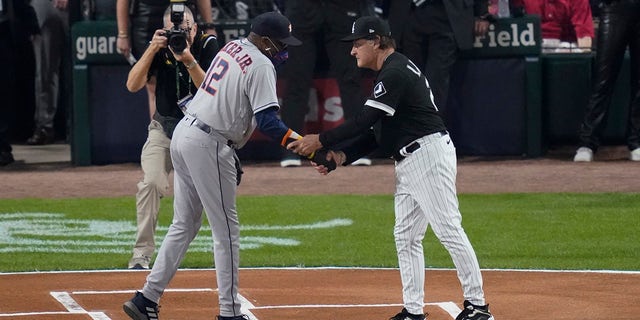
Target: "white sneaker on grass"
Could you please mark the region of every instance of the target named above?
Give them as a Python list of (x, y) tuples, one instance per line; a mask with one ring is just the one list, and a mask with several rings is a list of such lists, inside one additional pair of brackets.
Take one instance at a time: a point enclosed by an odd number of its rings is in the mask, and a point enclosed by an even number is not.
[(640, 161), (640, 148), (636, 148), (630, 152), (630, 160), (633, 161)]
[(636, 148), (632, 150), (629, 153), (629, 160), (634, 161), (640, 161), (640, 148)]
[(575, 162), (589, 162), (593, 161), (593, 150), (587, 147), (580, 147), (576, 152), (576, 153), (573, 160)]

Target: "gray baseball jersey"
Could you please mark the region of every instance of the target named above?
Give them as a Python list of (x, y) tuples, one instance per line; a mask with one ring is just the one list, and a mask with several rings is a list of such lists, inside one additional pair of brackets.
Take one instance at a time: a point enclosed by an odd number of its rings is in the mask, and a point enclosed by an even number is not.
[(214, 256), (221, 316), (237, 316), (242, 313), (238, 293), (239, 235), (239, 222), (236, 209), (236, 181), (237, 177), (235, 148), (243, 146), (249, 138), (256, 126), (254, 114), (269, 107), (278, 106), (276, 91), (276, 73), (272, 63), (247, 38), (230, 42), (221, 49), (212, 62), (200, 87), (187, 109), (187, 114), (175, 129), (171, 145), (171, 155), (174, 168), (174, 215), (172, 224), (162, 244), (153, 268), (142, 291), (143, 296), (157, 302), (183, 259), (189, 245), (200, 229), (204, 209), (212, 231)]
[(207, 124), (227, 139), (232, 141), (237, 148), (241, 147), (247, 142), (256, 126), (254, 114), (269, 107), (279, 106), (276, 91), (276, 71), (271, 61), (259, 51), (257, 47), (246, 39), (242, 39), (229, 42), (223, 47), (213, 61), (208, 71), (204, 81), (190, 105), (187, 112)]

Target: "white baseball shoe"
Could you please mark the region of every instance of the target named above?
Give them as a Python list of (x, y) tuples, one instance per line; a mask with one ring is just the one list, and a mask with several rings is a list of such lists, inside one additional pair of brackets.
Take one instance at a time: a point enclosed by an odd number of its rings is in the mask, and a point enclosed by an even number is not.
[(630, 152), (630, 160), (633, 161), (640, 161), (640, 148), (636, 148)]
[(300, 167), (302, 164), (301, 159), (297, 158), (299, 159), (285, 159), (281, 160), (280, 165), (280, 166), (284, 168), (289, 167)]
[(372, 160), (369, 158), (363, 157), (352, 162), (351, 165), (356, 166), (368, 166), (372, 165)]
[(593, 161), (593, 150), (587, 147), (580, 147), (576, 152), (576, 153), (573, 160), (575, 162), (589, 162)]

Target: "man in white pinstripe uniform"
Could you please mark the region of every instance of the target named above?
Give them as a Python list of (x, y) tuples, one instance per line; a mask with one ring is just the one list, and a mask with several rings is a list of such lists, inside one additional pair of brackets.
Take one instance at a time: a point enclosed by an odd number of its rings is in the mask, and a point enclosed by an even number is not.
[[(123, 309), (132, 319), (139, 320), (158, 319), (158, 303), (165, 289), (175, 274), (190, 244), (200, 230), (203, 208), (206, 213), (212, 232), (220, 314), (217, 320), (237, 320), (248, 319), (242, 312), (238, 298), (239, 224), (236, 208), (236, 188), (240, 181), (241, 172), (235, 150), (243, 146), (249, 139), (256, 126), (261, 132), (284, 145), (291, 139), (296, 139), (300, 136), (288, 128), (276, 115), (279, 107), (276, 92), (276, 72), (274, 66), (286, 59), (286, 49), (288, 45), (300, 45), (300, 41), (291, 35), (291, 24), (287, 18), (276, 12), (270, 12), (257, 16), (252, 22), (252, 30), (247, 38), (229, 42), (219, 52), (213, 60), (195, 96), (187, 108), (185, 118), (176, 126), (171, 144), (171, 156), (174, 169), (174, 214), (171, 226), (159, 250), (157, 258), (142, 290), (124, 304)], [(190, 319), (190, 315), (186, 314), (181, 318)]]
[[(480, 268), (474, 251), (462, 226), (455, 184), (457, 168), (455, 148), (435, 105), (427, 79), (413, 63), (402, 54), (395, 52), (395, 45), (386, 22), (376, 17), (362, 17), (354, 23), (352, 34), (342, 40), (353, 41), (351, 54), (356, 57), (359, 67), (379, 71), (372, 94), (365, 103), (365, 107), (357, 117), (329, 131), (316, 135), (307, 135), (303, 139), (289, 144), (287, 148), (304, 155), (322, 148), (330, 149), (345, 140), (357, 137), (353, 142), (337, 151), (329, 151), (327, 158), (334, 159), (337, 164), (346, 165), (376, 149), (396, 160), (395, 224), (394, 233), (403, 289), (404, 309), (390, 320), (424, 320), (426, 316), (423, 311), (424, 297), (425, 265), (422, 241), (429, 225), (450, 254), (456, 267), (464, 295), (463, 310), (455, 320), (493, 320), (484, 296)], [(323, 174), (328, 174), (329, 168), (317, 164), (316, 169)]]

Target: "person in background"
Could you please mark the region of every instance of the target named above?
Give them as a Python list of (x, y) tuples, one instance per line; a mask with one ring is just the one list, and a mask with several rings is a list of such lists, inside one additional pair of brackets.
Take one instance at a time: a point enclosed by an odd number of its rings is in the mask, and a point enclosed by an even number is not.
[(598, 149), (612, 99), (614, 88), (627, 48), (629, 49), (631, 70), (630, 99), (626, 135), (626, 143), (630, 152), (629, 159), (633, 161), (640, 161), (640, 1), (634, 0), (601, 1), (600, 11), (592, 92), (579, 131), (580, 144), (574, 157), (575, 162), (590, 162)]
[[(319, 47), (323, 45), (329, 60), (332, 73), (338, 84), (344, 120), (353, 118), (361, 108), (364, 98), (361, 85), (362, 78), (361, 71), (357, 68), (353, 57), (349, 55), (350, 45), (338, 40), (350, 33), (354, 21), (359, 17), (373, 14), (373, 7), (369, 0), (296, 0), (285, 2), (285, 13), (296, 27), (293, 34), (303, 42), (302, 46), (290, 48), (288, 61), (284, 68), (284, 77), (286, 81), (286, 90), (284, 94), (281, 114), (282, 120), (298, 132), (303, 132), (305, 125), (305, 117), (309, 110), (309, 102), (310, 90), (313, 85), (314, 69), (319, 57)], [(280, 163), (282, 167), (296, 167), (301, 165), (301, 159), (298, 155), (285, 151)], [(356, 165), (370, 165), (371, 161), (366, 155), (354, 163)]]
[(136, 240), (128, 267), (132, 269), (148, 269), (155, 247), (155, 235), (161, 199), (169, 191), (169, 174), (173, 168), (171, 161), (169, 148), (174, 129), (183, 116), (181, 101), (185, 101), (192, 97), (202, 82), (205, 72), (219, 48), (216, 37), (198, 31), (192, 12), (186, 8), (180, 28), (187, 33), (187, 48), (181, 52), (171, 51), (167, 46), (167, 35), (165, 30), (172, 28), (171, 6), (164, 11), (164, 29), (156, 30), (151, 42), (140, 59), (130, 70), (127, 81), (127, 89), (132, 92), (136, 92), (143, 88), (149, 77), (157, 78), (156, 91), (156, 108), (148, 128), (148, 137), (141, 151), (141, 165), (144, 177), (137, 185), (138, 191), (136, 195), (137, 227)]
[(524, 9), (527, 14), (540, 16), (541, 22), (541, 29), (543, 41), (543, 52), (591, 52), (592, 40), (594, 36), (594, 27), (589, 0), (524, 0)]
[(21, 0), (0, 0), (2, 5), (0, 9), (0, 68), (4, 71), (0, 77), (0, 96), (3, 100), (0, 104), (0, 166), (5, 166), (15, 162), (9, 137), (11, 124), (15, 115), (15, 109), (23, 105), (24, 97), (17, 93), (16, 78), (12, 77), (19, 71), (20, 66), (24, 66), (30, 62), (22, 60), (24, 56), (29, 56), (26, 51), (32, 51), (31, 39), (39, 32), (38, 20), (34, 10), (29, 1)]
[[(130, 63), (134, 63), (142, 55), (149, 43), (155, 31), (163, 27), (163, 23), (162, 19), (164, 10), (170, 2), (169, 0), (117, 0), (116, 5), (116, 14), (118, 30), (117, 43), (116, 41), (117, 49)], [(200, 17), (204, 32), (216, 36), (215, 27), (213, 23), (212, 16), (211, 4), (210, 0), (184, 0), (191, 8), (197, 7), (197, 13), (196, 18)], [(155, 87), (155, 78), (151, 77), (146, 85), (149, 107), (149, 114), (151, 118), (154, 115), (156, 106)], [(197, 1), (195, 6), (194, 7), (193, 1)]]
[[(357, 67), (370, 69), (377, 72), (373, 92), (366, 101), (362, 110), (356, 117), (331, 130), (316, 134), (305, 135), (302, 139), (288, 143), (287, 148), (301, 155), (308, 155), (323, 148), (330, 150), (325, 160), (334, 160), (337, 165), (345, 165), (374, 150), (395, 160), (396, 189), (395, 194), (395, 217), (394, 236), (402, 285), (403, 309), (389, 320), (425, 320), (424, 306), (425, 262), (422, 242), (429, 226), (449, 253), (455, 265), (464, 296), (463, 309), (455, 320), (494, 320), (485, 300), (482, 275), (475, 252), (463, 228), (456, 190), (457, 162), (455, 148), (431, 95), (430, 82), (411, 60), (396, 51), (389, 26), (378, 17), (362, 17), (355, 22), (352, 34), (342, 39), (352, 43), (351, 53), (357, 60)], [(316, 170), (322, 174), (329, 174), (329, 167), (317, 163)]]
[(33, 45), (36, 63), (35, 85), (36, 103), (34, 116), (35, 128), (33, 134), (26, 142), (30, 145), (39, 145), (50, 144), (55, 141), (54, 120), (57, 111), (61, 86), (60, 77), (64, 47), (69, 44), (68, 10), (68, 0), (38, 0), (32, 4), (36, 12), (41, 32), (33, 37)]
[(398, 45), (398, 51), (404, 54), (424, 72), (431, 85), (436, 105), (441, 111), (445, 111), (449, 89), (451, 68), (457, 60), (461, 50), (467, 50), (473, 47), (474, 36), (484, 36), (488, 30), (490, 16), (488, 12), (488, 0), (384, 0), (383, 5), (385, 14), (388, 18), (392, 34)]
[(213, 18), (214, 20), (225, 19), (229, 19), (246, 20), (251, 19), (263, 13), (273, 11), (280, 11), (273, 0), (212, 0)]

